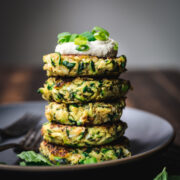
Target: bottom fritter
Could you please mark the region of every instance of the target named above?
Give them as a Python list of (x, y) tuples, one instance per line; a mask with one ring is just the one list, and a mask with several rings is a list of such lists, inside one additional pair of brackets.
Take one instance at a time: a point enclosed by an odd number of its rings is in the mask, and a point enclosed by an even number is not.
[(108, 160), (112, 160), (119, 159), (131, 156), (131, 154), (128, 148), (129, 143), (127, 138), (123, 137), (122, 138), (115, 142), (115, 143), (97, 147), (77, 148), (70, 148), (52, 144), (45, 141), (42, 141), (40, 145), (40, 152), (56, 165), (67, 164), (75, 165), (78, 164), (88, 164), (106, 161)]

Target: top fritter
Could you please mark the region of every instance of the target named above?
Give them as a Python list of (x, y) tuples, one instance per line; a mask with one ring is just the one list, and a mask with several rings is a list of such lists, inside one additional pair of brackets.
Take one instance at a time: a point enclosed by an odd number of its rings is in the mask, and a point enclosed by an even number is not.
[(98, 27), (94, 27), (91, 32), (85, 32), (81, 34), (72, 34), (68, 32), (65, 32), (58, 34), (58, 44), (55, 49), (55, 53), (48, 54), (43, 57), (44, 65), (43, 69), (47, 71), (48, 76), (74, 77), (81, 76), (89, 76), (94, 77), (107, 75), (112, 76), (118, 76), (120, 73), (125, 71), (126, 61), (126, 57), (123, 55), (119, 57), (116, 57), (118, 49), (118, 43), (109, 37), (109, 33), (105, 29)]

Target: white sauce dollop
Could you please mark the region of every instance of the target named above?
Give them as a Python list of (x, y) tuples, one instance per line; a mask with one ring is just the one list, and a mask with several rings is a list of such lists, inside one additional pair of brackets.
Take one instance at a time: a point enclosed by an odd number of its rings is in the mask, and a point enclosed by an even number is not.
[(114, 48), (116, 41), (113, 41), (115, 40), (109, 38), (108, 40), (104, 41), (98, 41), (100, 40), (92, 41), (88, 41), (87, 45), (89, 46), (89, 50), (87, 51), (80, 51), (76, 50), (77, 45), (74, 44), (74, 42), (69, 42), (61, 44), (58, 44), (55, 49), (55, 52), (59, 52), (61, 54), (84, 54), (94, 56), (104, 57), (109, 56), (115, 56), (117, 55), (117, 51), (114, 50)]

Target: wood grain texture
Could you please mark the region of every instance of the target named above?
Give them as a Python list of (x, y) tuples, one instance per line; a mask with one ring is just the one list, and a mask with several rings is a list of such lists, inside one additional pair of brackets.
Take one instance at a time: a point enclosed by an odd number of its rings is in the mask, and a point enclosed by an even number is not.
[[(123, 74), (121, 77), (130, 80), (134, 89), (128, 93), (127, 106), (129, 106), (145, 110), (161, 116), (169, 121), (173, 126), (176, 131), (176, 137), (174, 142), (166, 152), (162, 153), (157, 157), (153, 161), (154, 165), (153, 169), (150, 164), (146, 164), (146, 166), (152, 169), (152, 177), (157, 173), (162, 170), (165, 165), (170, 173), (171, 174), (180, 174), (180, 121), (180, 72), (176, 71), (167, 71), (129, 71)], [(10, 69), (2, 68), (0, 71), (0, 95), (1, 93), (0, 100), (1, 104), (34, 100), (42, 100), (40, 95), (37, 94), (37, 89), (42, 86), (47, 77), (44, 71), (39, 69)], [(136, 169), (144, 166), (141, 164), (134, 169)]]

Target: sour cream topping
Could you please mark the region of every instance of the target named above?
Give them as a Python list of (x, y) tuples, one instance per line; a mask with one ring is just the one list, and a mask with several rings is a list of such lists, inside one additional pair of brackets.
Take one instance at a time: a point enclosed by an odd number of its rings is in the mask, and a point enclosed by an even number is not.
[(115, 56), (117, 55), (117, 51), (113, 49), (116, 43), (114, 40), (109, 38), (108, 40), (104, 41), (98, 41), (100, 40), (92, 41), (88, 41), (87, 45), (89, 46), (89, 50), (85, 51), (80, 51), (76, 50), (77, 45), (74, 44), (74, 42), (69, 42), (61, 44), (58, 44), (55, 49), (55, 52), (59, 52), (61, 54), (84, 54), (94, 56), (104, 57), (109, 56)]

